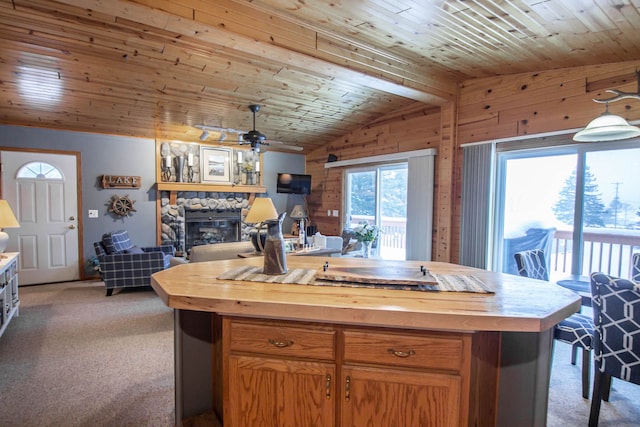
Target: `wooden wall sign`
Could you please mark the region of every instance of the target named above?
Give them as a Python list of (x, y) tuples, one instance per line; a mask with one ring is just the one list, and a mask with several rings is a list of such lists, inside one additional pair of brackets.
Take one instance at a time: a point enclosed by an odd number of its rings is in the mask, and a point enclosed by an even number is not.
[(102, 175), (101, 183), (103, 188), (141, 188), (141, 176), (115, 175)]

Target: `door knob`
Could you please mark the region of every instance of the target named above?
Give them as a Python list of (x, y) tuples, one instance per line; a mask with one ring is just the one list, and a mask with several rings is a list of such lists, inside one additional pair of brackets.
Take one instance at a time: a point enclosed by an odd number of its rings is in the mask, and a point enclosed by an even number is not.
[(69, 225), (68, 228), (71, 229), (75, 229), (76, 228), (75, 225), (71, 224), (73, 225)]

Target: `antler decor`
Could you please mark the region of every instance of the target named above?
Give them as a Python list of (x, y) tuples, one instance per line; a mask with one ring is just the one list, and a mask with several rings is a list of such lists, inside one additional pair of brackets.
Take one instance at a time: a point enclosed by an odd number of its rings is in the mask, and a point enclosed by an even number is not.
[(593, 99), (594, 102), (603, 103), (607, 103), (617, 101), (623, 99), (640, 99), (640, 72), (636, 70), (635, 74), (637, 79), (638, 89), (636, 93), (629, 92), (625, 92), (613, 89), (606, 90), (606, 92), (617, 94), (614, 97), (606, 99)]

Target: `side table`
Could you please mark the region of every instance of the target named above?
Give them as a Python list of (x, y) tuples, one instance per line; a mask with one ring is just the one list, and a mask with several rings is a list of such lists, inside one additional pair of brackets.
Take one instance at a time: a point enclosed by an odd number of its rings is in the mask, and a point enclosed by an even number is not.
[(582, 300), (582, 305), (590, 307), (591, 305), (591, 294), (590, 279), (585, 276), (576, 275), (572, 275), (555, 282), (560, 286), (571, 290), (577, 293), (581, 296)]

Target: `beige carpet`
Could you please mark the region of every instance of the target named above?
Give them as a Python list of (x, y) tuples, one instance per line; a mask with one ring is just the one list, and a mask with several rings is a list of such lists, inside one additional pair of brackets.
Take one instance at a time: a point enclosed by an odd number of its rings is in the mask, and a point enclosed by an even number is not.
[[(20, 288), (21, 302), (20, 316), (14, 319), (0, 341), (0, 425), (5, 427), (58, 426), (141, 426), (168, 427), (173, 425), (174, 415), (173, 350), (172, 313), (150, 289), (121, 292), (106, 298), (102, 282), (73, 282)], [(548, 421), (548, 427), (586, 426), (590, 402), (581, 397), (580, 368), (569, 363), (569, 346), (557, 342), (552, 373)], [(640, 386), (614, 380), (610, 403), (603, 402), (600, 426), (632, 427), (640, 425)]]
[(75, 282), (60, 284), (20, 287), (20, 317), (14, 318), (0, 341), (0, 426), (172, 426), (174, 418), (173, 347), (173, 314), (150, 289), (120, 292), (106, 298), (103, 282)]

